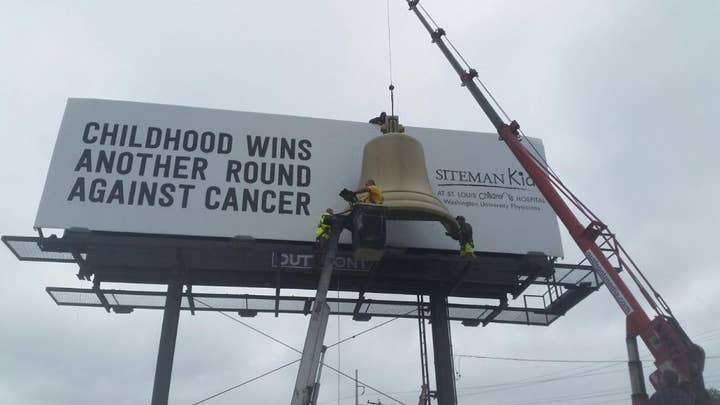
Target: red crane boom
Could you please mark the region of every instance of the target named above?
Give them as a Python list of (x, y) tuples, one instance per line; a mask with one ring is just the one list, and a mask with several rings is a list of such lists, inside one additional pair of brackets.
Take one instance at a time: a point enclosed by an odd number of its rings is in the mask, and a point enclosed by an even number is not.
[[(703, 372), (705, 356), (703, 350), (689, 339), (662, 298), (653, 288), (604, 223), (600, 220), (565, 187), (538, 154), (534, 154), (522, 144), (519, 124), (515, 121), (505, 123), (476, 83), (477, 72), (469, 67), (465, 70), (445, 43), (445, 31), (437, 26), (433, 27), (427, 20), (433, 21), (417, 0), (407, 0), (410, 10), (414, 12), (460, 78), (462, 85), (468, 89), (495, 127), (501, 139), (507, 145), (554, 211), (625, 314), (626, 318), (626, 341), (628, 352), (633, 405), (648, 405), (648, 398), (645, 387), (642, 367), (639, 357), (636, 338), (641, 338), (653, 356), (657, 369), (649, 378), (656, 387), (659, 380), (659, 371), (673, 369), (693, 396), (697, 405), (710, 405), (710, 399), (704, 385)], [(619, 269), (626, 270), (638, 287), (649, 305), (658, 313), (651, 319), (620, 276)], [(588, 225), (583, 225), (568, 204), (568, 200), (589, 219)], [(611, 264), (611, 259), (618, 261), (618, 269)], [(654, 299), (647, 290), (653, 291)]]

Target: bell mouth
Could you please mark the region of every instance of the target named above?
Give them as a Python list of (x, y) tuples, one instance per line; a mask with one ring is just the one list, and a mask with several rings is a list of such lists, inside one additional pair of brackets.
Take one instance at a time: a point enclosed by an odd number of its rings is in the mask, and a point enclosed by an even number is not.
[(386, 219), (393, 220), (428, 221), (440, 221), (448, 233), (455, 234), (459, 230), (459, 226), (455, 218), (449, 212), (438, 209), (439, 206), (444, 207), (441, 201), (433, 195), (411, 190), (393, 190), (384, 193), (385, 201), (383, 205), (386, 207)]

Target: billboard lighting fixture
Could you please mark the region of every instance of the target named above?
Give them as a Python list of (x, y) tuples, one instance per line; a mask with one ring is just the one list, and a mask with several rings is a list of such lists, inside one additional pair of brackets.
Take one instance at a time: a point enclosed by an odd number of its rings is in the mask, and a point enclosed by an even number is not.
[(361, 313), (354, 315), (352, 319), (355, 321), (359, 321), (364, 322), (368, 321), (371, 319), (371, 315), (366, 313)]
[(463, 326), (470, 327), (475, 327), (479, 326), (481, 322), (479, 319), (474, 319), (476, 320), (464, 320), (461, 322)]
[(112, 311), (117, 314), (128, 314), (133, 312), (134, 311), (133, 307), (129, 306), (112, 306)]
[(238, 311), (238, 315), (241, 317), (248, 318), (256, 317), (259, 311), (255, 310), (246, 309), (242, 309)]

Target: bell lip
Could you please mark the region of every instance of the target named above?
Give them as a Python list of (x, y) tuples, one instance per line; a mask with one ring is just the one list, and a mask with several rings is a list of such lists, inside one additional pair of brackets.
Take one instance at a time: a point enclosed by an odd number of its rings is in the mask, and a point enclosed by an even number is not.
[(426, 207), (416, 207), (412, 209), (399, 206), (394, 207), (390, 205), (386, 207), (386, 219), (389, 221), (395, 220), (433, 222), (440, 222), (449, 233), (453, 234), (459, 231), (459, 225), (450, 212), (438, 212), (436, 207), (428, 204)]

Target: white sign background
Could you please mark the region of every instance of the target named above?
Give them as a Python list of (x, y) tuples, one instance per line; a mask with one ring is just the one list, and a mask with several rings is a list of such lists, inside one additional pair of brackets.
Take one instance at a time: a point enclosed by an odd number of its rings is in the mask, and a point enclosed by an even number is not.
[[(246, 234), (258, 239), (312, 241), (319, 216), (328, 206), (340, 211), (347, 206), (337, 195), (342, 188), (356, 188), (359, 183), (364, 143), (380, 134), (378, 126), (364, 123), (142, 103), (89, 99), (69, 99), (59, 133), (35, 223), (36, 227), (65, 229), (75, 227), (104, 231), (225, 237)], [(557, 218), (503, 142), (494, 134), (406, 127), (406, 133), (418, 139), (424, 147), (429, 179), (434, 191), (453, 215), (463, 215), (473, 227), (476, 250), (503, 253), (543, 252), (551, 256), (563, 256)], [(186, 131), (225, 133), (232, 135), (232, 149), (228, 154), (183, 151), (181, 140), (179, 150), (127, 146), (119, 146), (120, 133), (114, 146), (100, 143), (104, 123), (137, 126), (135, 143), (145, 144), (149, 127)], [(443, 227), (438, 223), (392, 221), (388, 225), (388, 244), (393, 246), (441, 249), (458, 249), (457, 242), (445, 236)], [(309, 184), (279, 185), (276, 176), (272, 184), (247, 184), (243, 178), (249, 161), (251, 166), (274, 163), (291, 167), (306, 166), (310, 172)], [(154, 155), (197, 158), (206, 159), (205, 179), (177, 178), (153, 175)], [(295, 158), (249, 155), (248, 139), (278, 138), (277, 142), (296, 143)], [(139, 182), (173, 184), (175, 198), (169, 206), (138, 204)], [(128, 152), (134, 155), (129, 174), (94, 172), (100, 151), (117, 153)], [(242, 210), (243, 189), (272, 192), (266, 206), (270, 212)], [(221, 205), (230, 187), (235, 188), (240, 209), (209, 209), (205, 203), (210, 188), (210, 206)], [(107, 185), (101, 202), (90, 202), (90, 186), (95, 179), (104, 179)], [(241, 162), (240, 182), (226, 182), (226, 172), (230, 159)], [(152, 154), (142, 176), (139, 171), (138, 153)], [(116, 192), (110, 203), (110, 190), (118, 179), (122, 182), (122, 197)], [(90, 122), (99, 124), (99, 131), (92, 127), (88, 137), (93, 143), (83, 142), (84, 131)], [(182, 194), (179, 184), (188, 187), (186, 208), (182, 206)], [(133, 204), (129, 204), (131, 184), (134, 180), (136, 189)], [(282, 190), (287, 201), (282, 210), (278, 200)], [(307, 209), (295, 203), (308, 197)], [(541, 141), (534, 139), (533, 144), (543, 154)], [(306, 152), (297, 147), (302, 139)], [(101, 187), (96, 187), (94, 196), (98, 198)], [(192, 174), (190, 169), (179, 173)], [(158, 190), (157, 198), (164, 197)]]

